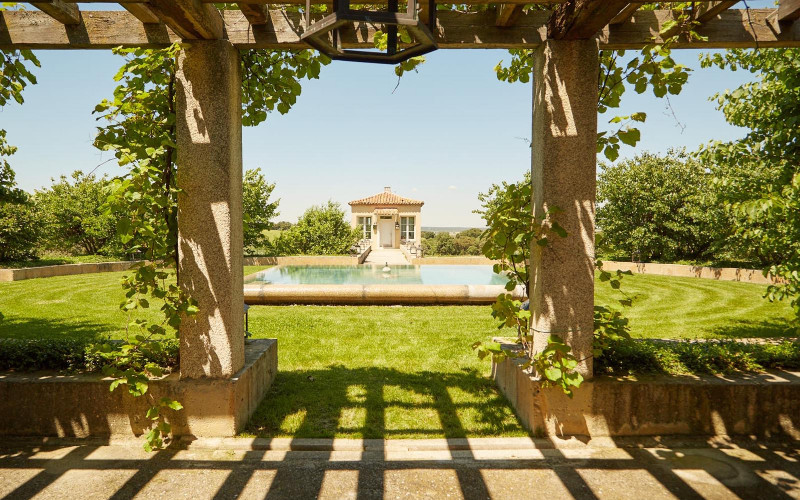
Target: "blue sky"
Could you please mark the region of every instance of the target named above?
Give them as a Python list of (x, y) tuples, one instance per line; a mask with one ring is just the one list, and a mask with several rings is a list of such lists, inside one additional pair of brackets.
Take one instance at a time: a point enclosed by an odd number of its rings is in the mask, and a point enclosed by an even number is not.
[[(323, 69), (320, 80), (305, 82), (296, 106), (286, 115), (272, 114), (263, 125), (243, 130), (244, 168), (261, 168), (269, 180), (277, 184), (274, 194), (281, 199), (279, 220), (295, 221), (306, 207), (331, 199), (343, 203), (379, 192), (387, 185), (401, 195), (424, 200), (423, 224), (427, 226), (482, 226), (480, 218), (470, 212), (478, 207), (477, 194), (494, 182), (518, 179), (530, 165), (529, 139), (531, 124), (531, 84), (507, 84), (496, 79), (493, 69), (500, 59), (509, 59), (507, 52), (495, 50), (442, 50), (430, 54), (418, 73), (406, 74), (393, 94), (397, 80), (390, 66), (335, 62)], [(0, 128), (8, 129), (8, 141), (20, 149), (11, 160), (20, 186), (29, 191), (49, 184), (51, 178), (78, 169), (116, 175), (122, 170), (112, 161), (96, 167), (113, 156), (91, 147), (97, 123), (90, 112), (103, 97), (110, 97), (121, 58), (106, 51), (40, 51), (41, 69), (36, 72), (39, 83), (26, 89), (24, 106), (10, 105), (0, 110)], [(622, 149), (623, 158), (644, 150), (663, 152), (672, 147), (694, 148), (713, 139), (727, 140), (742, 136), (747, 130), (730, 127), (708, 99), (715, 92), (734, 88), (753, 77), (748, 73), (699, 68), (697, 50), (678, 51), (677, 61), (696, 69), (681, 94), (670, 98), (680, 128), (663, 100), (647, 94), (626, 93), (620, 113), (645, 111), (648, 115), (639, 147)], [(609, 117), (600, 117), (601, 128)]]

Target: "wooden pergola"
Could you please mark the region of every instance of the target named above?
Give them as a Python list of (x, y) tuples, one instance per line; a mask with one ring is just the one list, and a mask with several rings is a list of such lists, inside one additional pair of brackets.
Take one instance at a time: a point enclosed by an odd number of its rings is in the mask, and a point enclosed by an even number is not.
[[(0, 49), (106, 49), (119, 46), (157, 48), (182, 40), (227, 40), (239, 49), (299, 49), (309, 47), (299, 39), (305, 26), (301, 14), (280, 9), (280, 5), (305, 4), (305, 0), (287, 0), (280, 2), (260, 0), (214, 2), (232, 5), (235, 9), (218, 11), (210, 0), (117, 0), (126, 11), (80, 10), (79, 3), (90, 5), (100, 0), (52, 0), (32, 3), (38, 10), (8, 11), (0, 13)], [(661, 39), (659, 34), (664, 23), (675, 18), (676, 13), (668, 10), (640, 10), (644, 0), (511, 0), (502, 4), (479, 0), (466, 0), (460, 4), (489, 4), (494, 7), (480, 12), (438, 11), (435, 35), (440, 48), (535, 48), (548, 39), (565, 40), (597, 38), (602, 49), (634, 49)], [(690, 13), (700, 25), (697, 32), (708, 37), (707, 41), (682, 41), (673, 46), (681, 48), (791, 47), (800, 45), (800, 0), (783, 0), (776, 9), (730, 9), (737, 1), (698, 1)], [(375, 25), (360, 22), (347, 32), (344, 41), (348, 47), (372, 48)], [(523, 10), (523, 5), (541, 4), (553, 10)], [(314, 4), (330, 4), (330, 0), (310, 0)], [(422, 8), (420, 17), (427, 15)]]
[[(177, 84), (178, 183), (182, 190), (178, 200), (180, 285), (199, 301), (201, 313), (181, 326), (181, 376), (185, 378), (230, 378), (244, 367), (243, 316), (241, 106), (241, 75), (239, 50), (256, 49), (282, 50), (307, 48), (300, 38), (305, 26), (301, 13), (288, 11), (266, 0), (226, 1), (238, 8), (220, 11), (208, 0), (118, 0), (124, 11), (80, 10), (76, 0), (31, 2), (37, 9), (0, 12), (0, 49), (108, 49), (116, 46), (158, 48), (183, 40), (185, 47), (179, 54)], [(668, 10), (641, 10), (644, 1), (616, 0), (509, 0), (477, 13), (438, 9), (433, 33), (440, 49), (484, 48), (533, 49), (532, 172), (536, 216), (557, 205), (562, 211), (557, 218), (569, 236), (555, 239), (548, 248), (534, 247), (531, 302), (534, 347), (544, 346), (550, 333), (561, 335), (582, 361), (578, 369), (587, 378), (591, 377), (594, 288), (595, 190), (599, 49), (635, 49), (662, 40), (662, 27), (677, 14)], [(689, 12), (706, 40), (679, 40), (673, 48), (800, 47), (800, 0), (782, 0), (777, 9), (731, 9), (737, 1), (698, 1)], [(373, 48), (372, 34), (381, 27), (357, 22), (342, 35), (347, 47)], [(523, 5), (534, 3), (549, 7), (523, 12)], [(305, 0), (286, 0), (282, 4), (304, 4)], [(487, 0), (467, 0), (461, 3), (486, 4)]]

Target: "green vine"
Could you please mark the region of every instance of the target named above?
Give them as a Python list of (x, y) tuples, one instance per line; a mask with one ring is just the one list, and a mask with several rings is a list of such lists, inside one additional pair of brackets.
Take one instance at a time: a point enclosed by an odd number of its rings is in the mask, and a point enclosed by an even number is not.
[[(178, 239), (177, 198), (180, 188), (177, 183), (176, 94), (177, 59), (181, 48), (178, 43), (168, 48), (159, 50), (117, 48), (113, 52), (126, 60), (114, 78), (118, 83), (111, 99), (105, 99), (96, 106), (95, 112), (105, 125), (99, 128), (94, 145), (103, 151), (112, 151), (119, 164), (127, 168), (125, 174), (113, 180), (107, 204), (107, 211), (123, 214), (115, 228), (119, 239), (131, 251), (146, 260), (132, 274), (124, 276), (122, 282), (126, 297), (119, 307), (129, 315), (124, 344), (103, 346), (102, 353), (109, 362), (104, 372), (113, 379), (110, 390), (125, 386), (133, 397), (141, 397), (147, 394), (147, 381), (162, 374), (164, 370), (152, 363), (144, 364), (140, 361), (159, 348), (163, 340), (175, 336), (183, 319), (198, 313), (197, 302), (178, 286)], [(242, 121), (245, 126), (254, 126), (266, 120), (270, 112), (287, 113), (301, 92), (300, 79), (318, 78), (321, 66), (329, 63), (330, 59), (307, 50), (285, 51), (254, 51), (241, 52), (242, 84)], [(169, 438), (171, 427), (166, 420), (165, 409), (177, 411), (183, 408), (179, 402), (164, 398), (152, 401), (146, 415), (153, 425), (145, 437), (145, 449), (159, 449)], [(161, 317), (155, 322), (137, 317), (137, 313), (152, 308), (155, 304), (160, 307)]]
[[(676, 13), (676, 18), (663, 24), (660, 36), (667, 36), (661, 43), (648, 44), (637, 53), (623, 50), (602, 50), (600, 54), (598, 96), (598, 113), (603, 114), (620, 107), (623, 96), (630, 86), (639, 95), (650, 89), (655, 97), (661, 98), (679, 94), (687, 81), (691, 69), (676, 63), (671, 54), (671, 46), (681, 39), (704, 39), (695, 30), (698, 24), (695, 20), (695, 2), (655, 3), (643, 5), (642, 10), (670, 8)], [(646, 122), (647, 117), (645, 112), (636, 112), (629, 115), (617, 115), (608, 119), (609, 130), (598, 132), (597, 151), (613, 162), (618, 158), (621, 145), (635, 146), (640, 140), (641, 132), (634, 124)], [(494, 68), (498, 79), (509, 83), (520, 82), (527, 83), (531, 80), (533, 68), (533, 49), (515, 49), (508, 51), (512, 58), (507, 66), (501, 60)]]

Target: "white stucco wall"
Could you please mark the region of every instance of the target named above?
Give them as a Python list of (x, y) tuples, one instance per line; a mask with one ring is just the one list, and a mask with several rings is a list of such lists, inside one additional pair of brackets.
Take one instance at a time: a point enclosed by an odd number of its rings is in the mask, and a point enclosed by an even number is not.
[[(421, 211), (422, 205), (351, 205), (351, 227), (359, 227), (358, 220), (359, 217), (372, 217), (372, 248), (380, 248), (380, 236), (377, 226), (380, 216), (376, 214), (376, 210), (383, 209), (395, 209), (399, 212), (391, 217), (393, 225), (400, 222), (400, 217), (412, 216), (415, 217), (415, 237), (413, 241), (418, 245), (421, 244)], [(394, 248), (399, 248), (401, 237), (401, 229), (394, 229)]]

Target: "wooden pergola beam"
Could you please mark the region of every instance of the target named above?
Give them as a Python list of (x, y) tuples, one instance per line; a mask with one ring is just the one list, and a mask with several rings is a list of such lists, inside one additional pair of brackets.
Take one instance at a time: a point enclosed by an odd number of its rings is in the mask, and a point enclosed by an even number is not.
[(509, 27), (514, 25), (522, 13), (523, 5), (519, 4), (502, 4), (498, 6), (497, 15), (495, 26), (500, 27)]
[(269, 18), (268, 15), (268, 5), (241, 1), (236, 4), (249, 22), (253, 25), (263, 25), (267, 23)]
[(157, 16), (178, 35), (185, 40), (206, 39), (222, 39), (224, 32), (224, 23), (219, 11), (213, 5), (204, 3), (199, 0), (150, 0), (149, 5)]
[(548, 38), (563, 40), (589, 39), (594, 36), (623, 10), (629, 4), (629, 0), (573, 0), (556, 6), (548, 23)]
[(123, 5), (123, 7), (143, 23), (160, 23), (161, 21), (154, 11), (146, 4), (142, 3), (128, 3)]
[(610, 25), (621, 24), (629, 21), (635, 12), (639, 9), (640, 5), (635, 3), (632, 3), (622, 9), (609, 23)]
[(80, 23), (81, 19), (79, 7), (75, 4), (64, 2), (60, 0), (51, 0), (44, 2), (32, 2), (33, 6), (44, 12), (61, 23), (68, 25), (76, 25)]
[(697, 12), (696, 21), (702, 24), (709, 21), (726, 10), (734, 6), (739, 0), (727, 0), (725, 1), (716, 1), (700, 4), (697, 8)]
[[(200, 3), (233, 4), (239, 3), (243, 1), (249, 4), (270, 6), (271, 5), (305, 5), (305, 0), (199, 0)], [(141, 4), (145, 4), (150, 0), (116, 0), (112, 2), (108, 0), (60, 0), (66, 3), (83, 3), (87, 4), (98, 3), (116, 3), (123, 6)], [(542, 5), (546, 5), (554, 7), (560, 4), (565, 3), (569, 0), (505, 0), (501, 3), (527, 5), (531, 4)], [(462, 0), (457, 4), (472, 5), (498, 4), (498, 0)], [(632, 4), (636, 4), (640, 6), (647, 3), (652, 3), (652, 0), (628, 0)], [(312, 5), (322, 5), (330, 3), (330, 0), (311, 0)], [(386, 4), (388, 0), (371, 0), (370, 5), (379, 5)], [(436, 3), (452, 5), (454, 0), (436, 0)], [(686, 0), (667, 0), (661, 3), (679, 3)], [(715, 1), (713, 0), (697, 0), (696, 4), (709, 3)]]
[(781, 0), (777, 12), (777, 19), (779, 22), (786, 23), (795, 21), (800, 19), (800, 0)]
[[(155, 48), (168, 46), (181, 38), (167, 26), (160, 24), (143, 24), (127, 11), (83, 11), (81, 25), (64, 25), (41, 12), (30, 10), (0, 11), (0, 49), (109, 49), (117, 46)], [(546, 39), (547, 23), (550, 15), (549, 11), (532, 11), (522, 14), (515, 26), (507, 28), (495, 27), (495, 12), (462, 13), (442, 11), (437, 16), (437, 42), (442, 49), (496, 48), (505, 49), (535, 48)], [(769, 47), (800, 47), (800, 22), (774, 27), (774, 9), (752, 9), (749, 16), (742, 10), (726, 10), (697, 29), (709, 40), (678, 40), (673, 48), (711, 49)], [(303, 22), (301, 14), (275, 10), (270, 12), (268, 25), (253, 26), (237, 11), (223, 11), (226, 36), (238, 49), (261, 49), (286, 50), (308, 48), (300, 39)], [(629, 22), (604, 28), (599, 34), (600, 47), (604, 49), (637, 49), (655, 41), (663, 41), (658, 35), (661, 27), (676, 15), (670, 11), (637, 11)], [(374, 48), (372, 37), (379, 26), (361, 23), (357, 29), (345, 30), (344, 45), (350, 48)]]
[[(715, 18), (720, 14), (738, 2), (738, 0), (728, 1), (715, 1), (702, 4), (695, 7), (693, 20), (701, 25)], [(681, 31), (681, 26), (677, 26), (662, 34), (662, 38), (669, 38), (675, 35)]]

